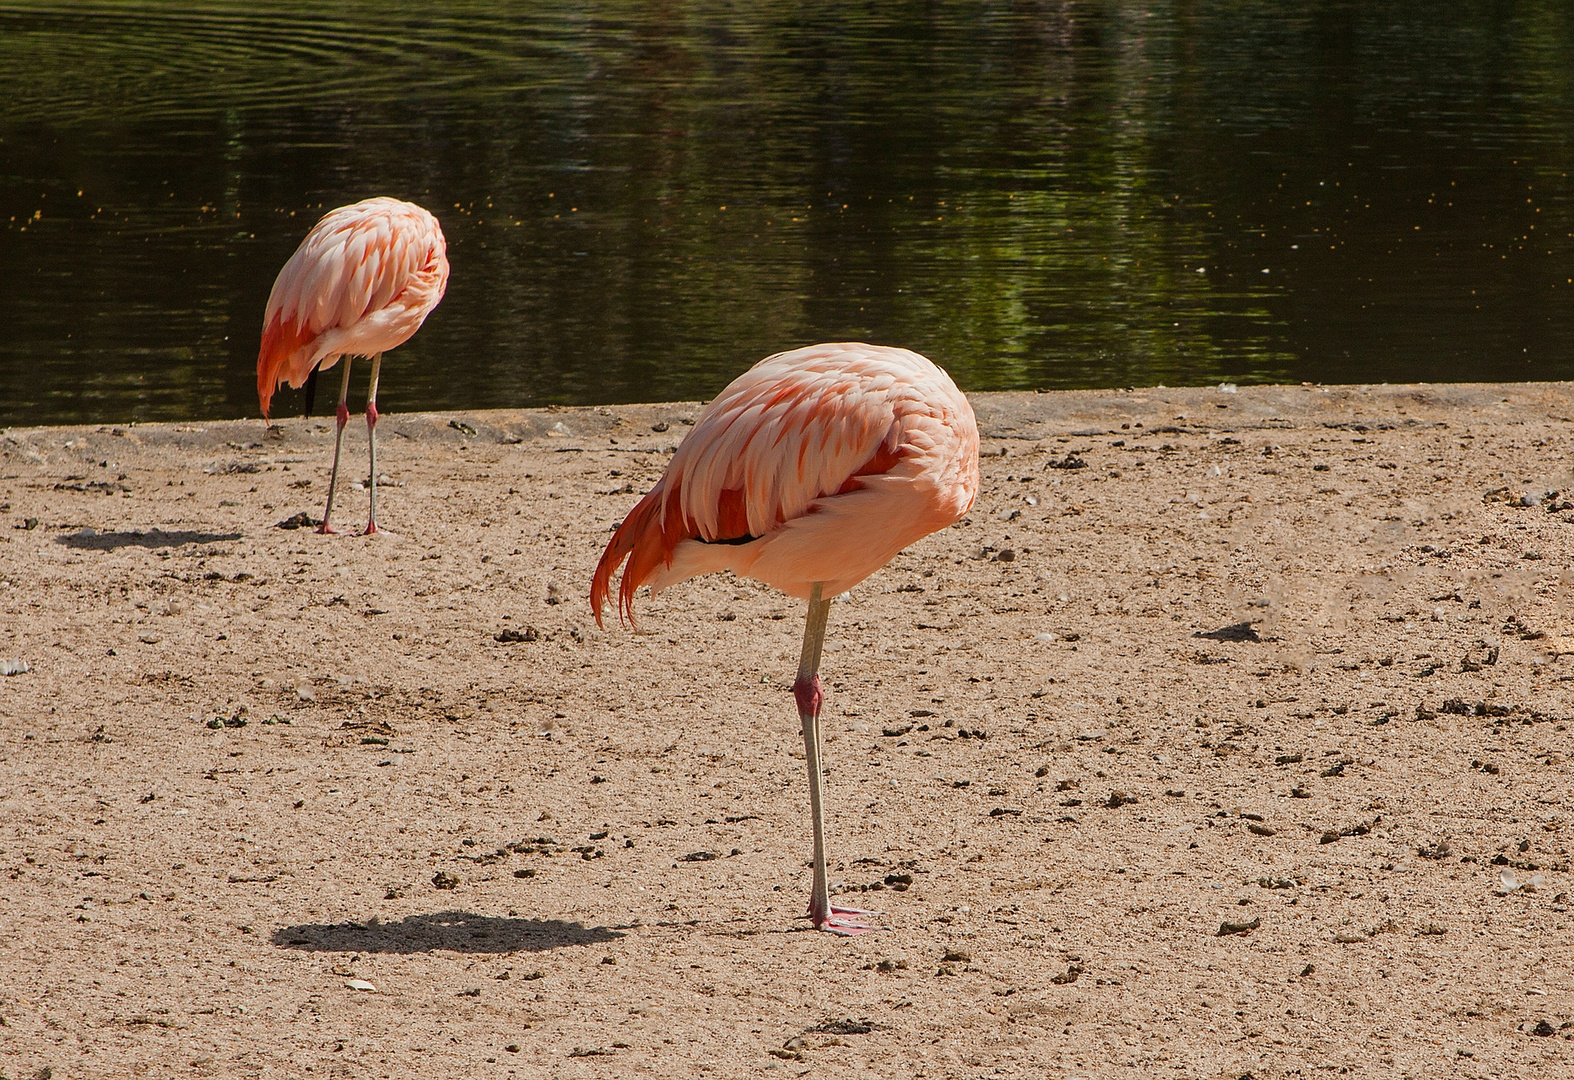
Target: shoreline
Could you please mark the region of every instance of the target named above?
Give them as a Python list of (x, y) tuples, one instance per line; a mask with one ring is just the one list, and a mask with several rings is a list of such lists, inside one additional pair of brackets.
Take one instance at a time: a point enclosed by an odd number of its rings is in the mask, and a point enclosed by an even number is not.
[[(1167, 408), (1235, 407), (1236, 412), (1185, 417), (1202, 430), (1228, 431), (1246, 425), (1264, 426), (1276, 420), (1359, 423), (1385, 413), (1404, 415), (1411, 406), (1477, 414), (1506, 405), (1512, 408), (1574, 409), (1574, 381), (1467, 383), (1244, 385), (1226, 383), (1201, 387), (1151, 387), (1087, 390), (969, 392), (985, 438), (1032, 438), (1047, 434), (1094, 434), (1090, 429), (1067, 429), (1073, 421), (1126, 422), (1147, 413), (1157, 420)], [(380, 424), (403, 425), (399, 437), (457, 440), (478, 437), (506, 443), (554, 435), (553, 425), (576, 417), (582, 424), (567, 437), (601, 436), (649, 417), (694, 417), (702, 402), (677, 401), (610, 405), (574, 405), (380, 414)], [(267, 430), (260, 417), (223, 420), (88, 422), (74, 424), (0, 427), (0, 439), (35, 433), (106, 433), (114, 430), (161, 433), (169, 442), (194, 448), (242, 433), (248, 427)], [(333, 426), (332, 415), (308, 417), (277, 416), (272, 423), (286, 431), (305, 423)], [(347, 433), (364, 426), (360, 413), (352, 411)], [(450, 419), (477, 429), (475, 437), (449, 426)]]

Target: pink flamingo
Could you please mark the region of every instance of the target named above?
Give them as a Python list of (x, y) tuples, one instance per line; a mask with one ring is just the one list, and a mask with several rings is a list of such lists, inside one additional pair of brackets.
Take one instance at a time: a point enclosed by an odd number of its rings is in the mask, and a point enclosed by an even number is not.
[(444, 295), (450, 271), (443, 234), (435, 216), (415, 204), (378, 196), (332, 210), (317, 223), (279, 273), (267, 303), (257, 371), (259, 400), (266, 421), (273, 392), (282, 382), (298, 388), (314, 370), (327, 370), (344, 357), (333, 468), (320, 533), (338, 532), (330, 524), (344, 431), (348, 418), (347, 398), (352, 356), (370, 356), (372, 367), (366, 410), (370, 459), (370, 514), (365, 534), (376, 534), (376, 398), (382, 354), (410, 339)]
[(918, 539), (955, 522), (971, 508), (979, 486), (978, 433), (971, 405), (943, 370), (913, 351), (858, 343), (819, 344), (770, 356), (732, 382), (704, 410), (662, 477), (619, 526), (598, 563), (591, 588), (591, 605), (600, 626), (613, 572), (626, 561), (618, 597), (618, 613), (632, 622), (634, 592), (646, 583), (655, 591), (700, 574), (725, 570), (760, 580), (809, 603), (795, 693), (804, 738), (813, 833), (814, 877), (808, 913), (816, 928), (848, 936), (874, 928), (856, 918), (871, 913), (830, 906), (821, 793), (821, 708), (824, 694), (818, 671), (831, 598), (853, 587)]

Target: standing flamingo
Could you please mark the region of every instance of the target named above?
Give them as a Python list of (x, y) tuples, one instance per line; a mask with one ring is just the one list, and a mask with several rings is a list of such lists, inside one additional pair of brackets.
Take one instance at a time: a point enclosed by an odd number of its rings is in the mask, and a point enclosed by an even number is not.
[(734, 381), (705, 408), (664, 474), (615, 531), (595, 570), (590, 600), (599, 627), (613, 572), (625, 562), (618, 599), (619, 615), (632, 621), (634, 592), (645, 583), (655, 591), (694, 576), (723, 569), (754, 578), (809, 602), (798, 674), (793, 685), (805, 747), (813, 833), (814, 877), (808, 913), (816, 928), (848, 936), (874, 928), (855, 917), (870, 913), (830, 906), (821, 793), (821, 684), (818, 671), (831, 598), (853, 587), (915, 541), (960, 519), (972, 505), (979, 487), (978, 433), (971, 405), (944, 371), (914, 351), (859, 343), (819, 344), (770, 356)]
[(370, 459), (370, 511), (366, 534), (376, 534), (376, 398), (382, 353), (407, 341), (444, 296), (450, 271), (443, 233), (435, 217), (418, 205), (387, 197), (375, 197), (329, 211), (311, 230), (277, 276), (268, 301), (257, 369), (259, 400), (266, 421), (273, 392), (282, 382), (298, 388), (313, 371), (329, 369), (344, 356), (333, 469), (320, 533), (337, 533), (330, 523), (345, 426), (348, 420), (347, 398), (352, 356), (371, 356), (372, 368), (366, 410)]

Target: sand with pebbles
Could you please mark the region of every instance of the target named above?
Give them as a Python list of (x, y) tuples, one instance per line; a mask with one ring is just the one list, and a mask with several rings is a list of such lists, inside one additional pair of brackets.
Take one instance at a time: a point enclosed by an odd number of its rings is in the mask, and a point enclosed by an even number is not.
[[(9, 430), (0, 442), (0, 656), (28, 669), (0, 680), (0, 1063), (4, 1077), (1177, 1076), (1550, 1076), (1574, 1066), (1569, 854), (1573, 737), (1574, 386), (1543, 384), (980, 395), (985, 487), (969, 519), (916, 545), (834, 607), (827, 663), (832, 879), (879, 915), (882, 931), (846, 941), (806, 930), (807, 818), (801, 747), (789, 689), (801, 630), (800, 605), (752, 583), (711, 577), (641, 603), (641, 629), (596, 628), (586, 605), (589, 573), (610, 529), (657, 476), (697, 409), (688, 405), (384, 417), (380, 514), (392, 534), (369, 540), (274, 527), (296, 513), (320, 514), (333, 431), (327, 421), (64, 428)], [(340, 503), (346, 523), (365, 513), (354, 489)]]

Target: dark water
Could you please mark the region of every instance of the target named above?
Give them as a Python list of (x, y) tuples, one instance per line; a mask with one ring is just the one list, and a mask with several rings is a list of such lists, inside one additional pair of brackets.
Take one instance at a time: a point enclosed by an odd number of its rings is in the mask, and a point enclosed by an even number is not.
[(967, 389), (1264, 381), (1476, 380), (1574, 377), (1574, 7), (1565, 0), (1458, 2), (890, 3), (744, 3), (10, 4), (0, 6), (0, 424), (257, 415), (253, 370), (263, 305), (276, 272), (322, 210), (378, 192), (417, 200), (438, 213), (451, 243), (450, 294), (417, 337), (387, 360), (381, 400), (386, 410), (704, 398), (762, 354), (818, 340), (856, 338), (912, 346), (944, 364)]

